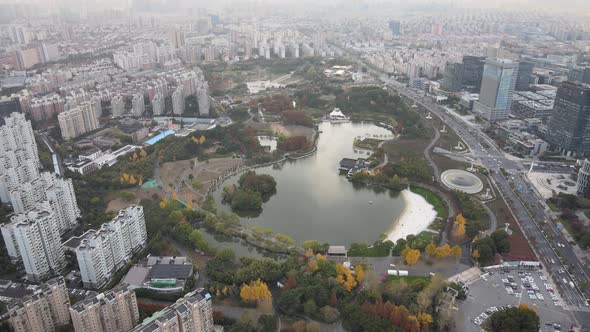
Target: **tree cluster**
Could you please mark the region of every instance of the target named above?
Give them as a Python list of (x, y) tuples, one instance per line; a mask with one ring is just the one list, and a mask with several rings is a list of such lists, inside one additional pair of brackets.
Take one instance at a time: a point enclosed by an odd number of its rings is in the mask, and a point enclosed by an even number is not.
[(472, 255), (479, 263), (483, 265), (487, 265), (493, 263), (496, 253), (505, 254), (510, 251), (511, 247), (509, 236), (504, 230), (500, 229), (494, 231), (491, 236), (482, 238), (474, 241), (473, 245), (474, 251)]

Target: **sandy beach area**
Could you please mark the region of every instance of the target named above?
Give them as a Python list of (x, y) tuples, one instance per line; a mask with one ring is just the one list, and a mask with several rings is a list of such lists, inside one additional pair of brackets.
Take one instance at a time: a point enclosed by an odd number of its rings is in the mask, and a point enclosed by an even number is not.
[(427, 229), (430, 224), (435, 220), (437, 213), (434, 209), (433, 206), (428, 203), (425, 198), (406, 189), (401, 192), (402, 197), (405, 203), (405, 206), (404, 210), (400, 216), (395, 222), (393, 228), (389, 231), (387, 239), (396, 242), (399, 238), (404, 238), (408, 235), (412, 234), (416, 235)]

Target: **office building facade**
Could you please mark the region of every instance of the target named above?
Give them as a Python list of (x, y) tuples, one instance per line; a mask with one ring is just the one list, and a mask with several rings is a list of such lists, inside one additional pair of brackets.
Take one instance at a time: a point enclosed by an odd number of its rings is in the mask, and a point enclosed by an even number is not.
[(463, 80), (464, 66), (462, 63), (447, 63), (445, 69), (443, 78), (442, 87), (445, 91), (452, 92), (457, 92), (461, 91), (462, 87)]
[(464, 69), (463, 74), (463, 79), (462, 84), (466, 87), (470, 88), (477, 92), (480, 90), (485, 62), (485, 57), (473, 56), (468, 55), (463, 57), (462, 61)]
[(590, 159), (585, 159), (578, 173), (577, 188), (577, 194), (585, 198), (590, 199)]
[(576, 65), (571, 68), (570, 69), (568, 73), (568, 80), (570, 81), (583, 83), (590, 84), (590, 66), (586, 65), (579, 65), (581, 66)]
[(509, 114), (518, 72), (518, 64), (510, 60), (498, 59), (488, 59), (485, 63), (481, 86), (480, 96), (478, 101), (474, 102), (474, 106), (473, 110), (475, 114), (490, 122), (494, 122), (507, 119)]
[(590, 85), (581, 83), (571, 82), (564, 82), (558, 89), (554, 105), (554, 110), (549, 122), (547, 140), (552, 146), (563, 154), (571, 156), (585, 156), (590, 155)]
[(526, 91), (529, 89), (529, 85), (531, 80), (532, 73), (534, 68), (534, 64), (529, 62), (521, 61), (518, 65), (518, 71), (517, 78), (515, 86), (515, 91)]

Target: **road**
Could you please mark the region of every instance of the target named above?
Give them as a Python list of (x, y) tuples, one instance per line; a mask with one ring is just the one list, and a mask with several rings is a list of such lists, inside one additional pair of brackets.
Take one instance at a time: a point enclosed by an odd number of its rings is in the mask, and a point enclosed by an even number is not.
[[(501, 195), (514, 214), (520, 227), (543, 264), (550, 274), (558, 287), (569, 309), (573, 310), (579, 325), (584, 324), (590, 324), (590, 316), (584, 302), (586, 297), (577, 286), (581, 280), (590, 284), (590, 280), (580, 261), (569, 244), (556, 228), (550, 218), (547, 207), (536, 191), (528, 189), (532, 186), (526, 181), (526, 169), (519, 160), (507, 158), (491, 139), (481, 132), (469, 126), (461, 120), (450, 115), (440, 106), (432, 102), (430, 98), (409, 89), (387, 76), (381, 76), (381, 80), (390, 88), (409, 98), (438, 117), (462, 139), (468, 146), (474, 159), (478, 160), (485, 167), (491, 170), (491, 177)], [(501, 167), (505, 170), (506, 176), (498, 171)], [(576, 287), (572, 288), (569, 284), (571, 280)], [(534, 212), (529, 212), (527, 205)], [(545, 235), (542, 230), (546, 231), (549, 236)], [(565, 260), (560, 259), (558, 252)], [(568, 273), (568, 266), (572, 273)]]

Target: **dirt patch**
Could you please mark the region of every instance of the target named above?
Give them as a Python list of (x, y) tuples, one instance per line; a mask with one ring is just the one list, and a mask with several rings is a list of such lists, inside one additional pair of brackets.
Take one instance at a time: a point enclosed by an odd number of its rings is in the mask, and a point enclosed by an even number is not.
[[(235, 158), (219, 158), (201, 162), (196, 159), (165, 163), (160, 168), (161, 182), (168, 193), (173, 192), (177, 193), (179, 199), (185, 202), (189, 202), (200, 205), (204, 199), (207, 192), (211, 186), (215, 185), (216, 181), (225, 174), (231, 171), (244, 163), (243, 159)], [(193, 188), (192, 183), (196, 181), (202, 183), (202, 188)]]
[[(503, 256), (505, 260), (537, 260), (536, 256), (516, 221), (513, 217), (503, 200), (499, 198), (487, 204), (497, 217), (498, 223), (498, 228), (503, 229), (506, 223), (509, 223), (509, 228), (512, 232), (510, 237), (511, 247), (509, 254)], [(534, 238), (529, 240), (534, 241)]]
[[(135, 189), (131, 190), (126, 190), (114, 192), (110, 194), (107, 198), (109, 201), (105, 212), (116, 212), (120, 210), (128, 207), (133, 204), (138, 204), (141, 200), (148, 199), (152, 199), (156, 194), (159, 198), (164, 196), (164, 191), (159, 189)], [(123, 192), (129, 192), (133, 193), (137, 197), (133, 200), (129, 201), (122, 199), (119, 195)]]

